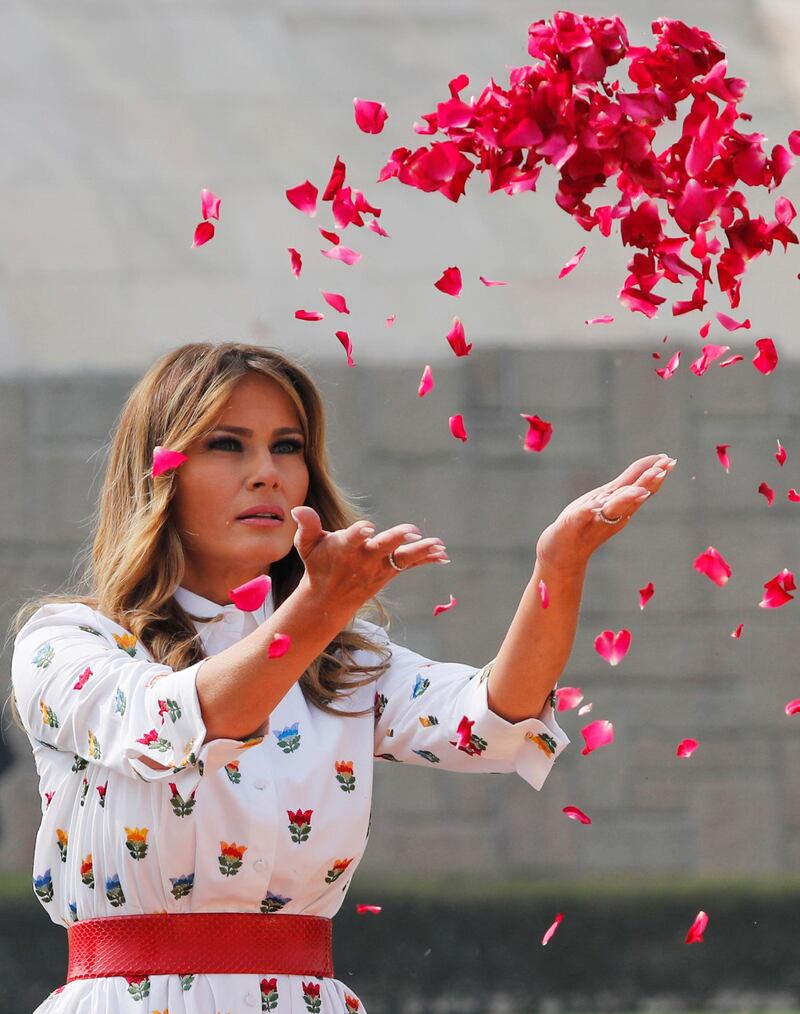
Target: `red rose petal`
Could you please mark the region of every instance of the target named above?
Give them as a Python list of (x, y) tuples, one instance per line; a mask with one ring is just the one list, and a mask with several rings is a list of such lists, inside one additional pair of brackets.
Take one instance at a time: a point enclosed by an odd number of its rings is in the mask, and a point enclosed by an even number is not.
[(703, 942), (703, 935), (709, 921), (706, 912), (700, 911), (696, 917), (685, 938), (685, 943), (689, 944)]
[(604, 720), (595, 720), (584, 727), (581, 731), (583, 737), (586, 745), (581, 752), (582, 755), (587, 755), (596, 749), (613, 743), (614, 739), (614, 728), (611, 722)]
[(322, 197), (322, 202), (329, 202), (333, 200), (335, 196), (344, 184), (346, 175), (346, 166), (337, 155), (330, 177)]
[(450, 594), (448, 603), (436, 605), (433, 610), (433, 616), (435, 617), (442, 613), (447, 611), (454, 607), (457, 603), (457, 599), (451, 594)]
[(201, 211), (203, 219), (214, 218), (219, 220), (219, 212), (221, 199), (208, 189), (201, 189)]
[(381, 237), (386, 238), (390, 238), (388, 232), (384, 230), (376, 219), (372, 219), (367, 225), (368, 230), (369, 229)]
[(396, 314), (392, 314), (386, 318), (386, 326), (391, 327), (394, 323), (396, 319)]
[(733, 318), (724, 313), (717, 313), (716, 317), (720, 324), (728, 331), (735, 331), (739, 329), (750, 329), (751, 325), (751, 322), (749, 318), (741, 322), (737, 321)]
[(608, 324), (613, 323), (615, 318), (610, 315), (603, 315), (601, 316), (585, 320), (585, 325)]
[(337, 311), (343, 314), (349, 314), (350, 310), (347, 306), (345, 297), (341, 294), (320, 290), (321, 293), (326, 302)]
[(654, 586), (652, 582), (649, 582), (645, 587), (639, 590), (640, 600), (640, 608), (642, 611), (654, 594)]
[(290, 259), (291, 269), (295, 277), (299, 278), (302, 268), (302, 258), (300, 253), (294, 248), (287, 248), (290, 255)]
[(740, 623), (731, 634), (730, 636), (735, 639), (740, 639), (743, 631), (744, 625), (743, 623)]
[(794, 487), (788, 491), (787, 498), (790, 502), (800, 502), (800, 493)]
[(382, 906), (366, 904), (360, 904), (356, 904), (356, 913), (360, 915), (363, 914), (379, 914), (382, 910)]
[(719, 363), (719, 367), (726, 367), (743, 360), (744, 358), (741, 354), (737, 354)]
[(777, 439), (778, 450), (775, 454), (776, 462), (782, 467), (787, 459), (787, 454), (786, 450), (782, 446), (780, 439)]
[(762, 482), (758, 488), (758, 492), (766, 498), (768, 506), (772, 506), (775, 498), (774, 490), (765, 482)]
[(456, 297), (460, 295), (462, 288), (462, 278), (460, 270), (457, 266), (452, 266), (445, 269), (442, 275), (434, 284), (437, 289), (446, 294)]
[(450, 332), (446, 335), (446, 339), (457, 357), (461, 357), (469, 355), (474, 343), (467, 343), (463, 326), (460, 320), (456, 317), (453, 322), (453, 326)]
[(289, 649), (291, 645), (291, 638), (289, 634), (276, 633), (269, 645), (268, 650), (268, 658), (273, 659), (283, 656)]
[(571, 819), (584, 825), (590, 825), (592, 822), (591, 818), (584, 812), (576, 806), (564, 806), (561, 811)]
[(689, 366), (690, 370), (698, 376), (702, 376), (718, 358), (728, 351), (730, 347), (721, 345), (709, 344), (703, 346), (702, 355)]
[(560, 279), (571, 273), (580, 263), (584, 256), (587, 249), (585, 245), (579, 249), (577, 253), (567, 261), (560, 271), (558, 277)]
[(707, 577), (719, 586), (724, 586), (733, 574), (728, 563), (714, 547), (709, 546), (707, 550), (696, 558), (693, 565), (696, 570)]
[(790, 717), (797, 714), (800, 714), (800, 698), (799, 698), (788, 701), (785, 707), (785, 714)]
[(631, 634), (629, 630), (623, 629), (615, 634), (610, 630), (606, 630), (596, 637), (594, 643), (595, 651), (612, 666), (616, 666), (625, 656), (629, 649), (631, 641)]
[(229, 591), (229, 596), (238, 609), (247, 612), (253, 612), (260, 609), (269, 594), (272, 582), (268, 575), (258, 575), (257, 577)]
[(467, 442), (467, 435), (462, 414), (457, 414), (450, 417), (449, 422), (450, 431), (454, 438), (458, 439), (464, 442)]
[(716, 452), (719, 460), (722, 466), (728, 474), (730, 471), (730, 459), (727, 451), (730, 446), (729, 444), (724, 444), (716, 446)]
[(679, 758), (686, 758), (690, 757), (699, 745), (697, 740), (690, 738), (682, 740), (678, 745), (676, 751), (676, 756)]
[(759, 606), (763, 608), (778, 608), (786, 604), (795, 597), (789, 593), (796, 590), (793, 573), (787, 569), (785, 569), (763, 585), (765, 591)]
[(353, 367), (356, 365), (353, 360), (352, 355), (352, 342), (348, 332), (344, 330), (335, 331), (335, 335), (341, 343), (346, 351), (347, 363), (347, 367)]
[(303, 309), (296, 310), (294, 315), (296, 319), (304, 321), (318, 322), (324, 319), (324, 314), (317, 311), (311, 311)]
[(423, 397), (433, 389), (435, 385), (435, 383), (430, 365), (426, 365), (423, 371), (422, 377), (418, 389), (418, 396)]
[(320, 228), (319, 230), (321, 235), (335, 246), (340, 244), (341, 238), (337, 233), (333, 231)]
[(310, 181), (306, 180), (305, 182), (295, 187), (285, 190), (286, 197), (293, 206), (302, 212), (313, 218), (316, 214), (316, 206), (318, 193), (317, 189)]
[(213, 238), (215, 234), (215, 228), (212, 222), (204, 221), (196, 225), (192, 246), (198, 247), (203, 245)]
[(549, 443), (552, 437), (553, 428), (551, 423), (542, 419), (537, 415), (528, 415), (520, 412), (520, 416), (527, 422), (529, 427), (524, 440), (524, 450), (531, 452), (541, 452)]
[(168, 449), (157, 445), (153, 450), (151, 476), (155, 478), (169, 470), (175, 469), (188, 460), (188, 455), (178, 451)]
[(757, 340), (755, 343), (759, 351), (753, 360), (753, 364), (762, 374), (767, 375), (773, 371), (777, 365), (778, 361), (778, 357), (773, 340), (767, 337)]
[(549, 594), (546, 583), (542, 580), (540, 580), (538, 586), (538, 591), (541, 604), (543, 609), (549, 608)]
[(709, 321), (702, 325), (699, 331), (699, 336), (703, 339), (707, 338), (710, 330), (711, 322)]
[(679, 349), (670, 359), (666, 367), (654, 370), (656, 374), (663, 379), (668, 379), (672, 377), (678, 368), (680, 361), (681, 352)]
[(504, 286), (508, 285), (508, 281), (492, 280), (488, 279), (483, 276), (479, 276), (479, 280), (487, 287), (500, 286)]
[(561, 711), (570, 710), (576, 707), (583, 701), (584, 697), (582, 690), (577, 687), (566, 687), (558, 687), (555, 692), (557, 701), (556, 710)]
[(383, 129), (388, 115), (385, 105), (379, 102), (354, 98), (354, 108), (355, 122), (361, 131), (371, 134), (379, 134)]
[(553, 936), (564, 917), (563, 913), (558, 913), (556, 916), (554, 921), (545, 933), (542, 939), (542, 945), (545, 947)]

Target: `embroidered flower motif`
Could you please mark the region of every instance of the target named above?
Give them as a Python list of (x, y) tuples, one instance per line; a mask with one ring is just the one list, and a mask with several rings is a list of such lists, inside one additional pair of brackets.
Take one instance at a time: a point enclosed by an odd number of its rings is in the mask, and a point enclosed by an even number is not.
[(191, 891), (193, 887), (194, 877), (194, 872), (175, 878), (169, 878), (172, 885), (171, 893), (176, 900), (186, 897)]
[(451, 745), (458, 746), (456, 747), (471, 756), (480, 755), (487, 747), (487, 741), (475, 733), (471, 733), (469, 743), (463, 746), (459, 746), (457, 740), (449, 741)]
[(279, 731), (274, 731), (277, 741), (277, 745), (281, 748), (284, 753), (289, 754), (299, 749), (301, 738), (299, 731), (299, 722), (295, 722)]
[(53, 728), (59, 728), (59, 721), (57, 716), (53, 709), (48, 706), (42, 698), (39, 703), (43, 723)]
[(248, 847), (244, 845), (238, 845), (234, 842), (229, 844), (220, 840), (220, 847), (221, 851), (218, 858), (220, 872), (225, 876), (232, 876), (236, 875), (243, 864), (242, 859), (244, 853)]
[(195, 790), (192, 790), (189, 798), (185, 801), (178, 791), (176, 783), (168, 783), (172, 794), (170, 801), (175, 815), (179, 817), (183, 817), (191, 813), (196, 803), (195, 796)]
[(93, 864), (92, 853), (89, 853), (83, 860), (81, 864), (80, 871), (81, 880), (84, 885), (91, 889), (94, 889), (95, 885), (93, 870)]
[(162, 724), (167, 714), (173, 722), (177, 722), (180, 718), (182, 713), (179, 703), (175, 700), (167, 698), (163, 700), (158, 699), (159, 711), (159, 715), (162, 719)]
[(419, 721), (422, 727), (425, 728), (440, 724), (438, 718), (434, 715), (429, 715), (425, 716), (419, 716)]
[(307, 841), (310, 834), (311, 826), (311, 819), (313, 810), (303, 811), (299, 809), (295, 812), (287, 811), (290, 822), (289, 829), (292, 841), (298, 844)]
[(147, 976), (132, 978), (125, 977), (128, 984), (128, 992), (134, 1000), (142, 1000), (148, 997), (150, 993), (150, 978)]
[(79, 691), (84, 687), (88, 680), (93, 674), (91, 669), (88, 665), (83, 672), (79, 675), (78, 679), (72, 688)]
[(439, 763), (440, 759), (437, 755), (432, 752), (428, 750), (412, 750), (412, 752), (418, 755), (431, 763)]
[(120, 883), (119, 875), (116, 874), (106, 879), (106, 896), (112, 907), (120, 907), (126, 903), (126, 899)]
[(303, 993), (303, 998), (308, 1014), (320, 1014), (321, 1008), (320, 987), (320, 983), (306, 983), (301, 981)]
[(292, 898), (279, 895), (268, 890), (266, 897), (260, 902), (260, 910), (262, 914), (267, 914), (277, 912), (287, 904), (292, 901)]
[(382, 693), (376, 692), (374, 702), (374, 712), (376, 721), (380, 719), (384, 712), (386, 706), (388, 702), (388, 698)]
[(402, 763), (396, 756), (390, 753), (382, 753), (374, 755), (374, 756), (381, 759), (398, 763)]
[(73, 772), (77, 773), (88, 768), (88, 761), (84, 758), (77, 755), (74, 755), (74, 760), (71, 769)]
[(430, 686), (430, 680), (427, 678), (423, 678), (421, 674), (418, 673), (412, 690), (411, 698), (415, 699), (421, 696)]
[(163, 737), (159, 736), (155, 729), (152, 729), (135, 741), (146, 745), (149, 750), (164, 752), (170, 751), (171, 747), (170, 741)]
[(99, 804), (101, 808), (105, 808), (106, 793), (107, 791), (108, 781), (102, 785), (96, 786), (99, 797)]
[(349, 793), (355, 791), (356, 780), (353, 771), (353, 761), (335, 761), (336, 779), (344, 793)]
[(42, 875), (33, 877), (33, 884), (35, 893), (42, 903), (48, 903), (53, 900), (53, 888), (52, 881), (51, 870), (49, 867)]
[(264, 737), (262, 736), (254, 736), (244, 741), (239, 745), (237, 749), (242, 750), (248, 749), (256, 746), (263, 741)]
[(353, 858), (347, 858), (345, 859), (338, 859), (334, 860), (333, 867), (329, 869), (325, 878), (325, 883), (333, 883), (341, 876), (352, 862)]
[(91, 633), (97, 636), (102, 638), (103, 636), (102, 632), (91, 626), (79, 624), (77, 628), (83, 631)]
[(557, 747), (557, 742), (553, 737), (546, 733), (535, 734), (529, 731), (525, 735), (525, 739), (535, 745), (550, 758), (554, 757)]
[(127, 633), (123, 635), (119, 635), (115, 633), (113, 636), (119, 648), (127, 653), (132, 657), (135, 656), (136, 650), (136, 645), (137, 641), (134, 635)]
[(48, 642), (39, 647), (34, 654), (32, 658), (33, 665), (37, 668), (47, 668), (54, 657), (55, 651), (51, 644)]
[(88, 748), (90, 757), (96, 760), (101, 760), (101, 750), (99, 742), (91, 729), (88, 729)]
[(71, 922), (78, 922), (77, 907), (77, 902), (75, 901), (68, 902), (68, 906)]
[(84, 806), (85, 801), (89, 786), (88, 779), (87, 777), (84, 777), (82, 781), (81, 791), (80, 798), (79, 802), (81, 807)]
[(130, 828), (126, 826), (125, 830), (127, 838), (125, 843), (127, 848), (133, 859), (139, 861), (147, 856), (148, 845), (147, 842), (148, 828)]
[(268, 1011), (275, 1010), (278, 1005), (279, 996), (277, 986), (277, 978), (274, 977), (269, 979), (261, 979), (260, 986), (262, 1011)]
[(68, 845), (68, 836), (67, 832), (60, 828), (56, 829), (57, 844), (61, 857), (62, 862), (66, 862)]
[(195, 974), (188, 974), (184, 975), (179, 975), (182, 991), (189, 991), (191, 988), (195, 978)]
[(114, 701), (114, 713), (124, 717), (127, 704), (126, 696), (119, 686), (116, 690)]
[(239, 770), (239, 761), (232, 761), (225, 765), (224, 769), (230, 781), (235, 784), (241, 783), (241, 774)]
[(45, 804), (45, 809), (48, 809), (57, 790), (51, 791), (46, 791), (44, 795), (46, 806)]
[(361, 1009), (360, 1001), (356, 998), (345, 992), (345, 1001), (348, 1014), (353, 1014)]

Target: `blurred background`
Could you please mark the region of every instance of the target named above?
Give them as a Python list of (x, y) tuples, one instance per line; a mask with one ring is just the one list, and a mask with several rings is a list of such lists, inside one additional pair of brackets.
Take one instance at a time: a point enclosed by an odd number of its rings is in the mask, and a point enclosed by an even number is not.
[[(448, 543), (452, 565), (422, 570), (391, 584), (392, 638), (434, 658), (482, 664), (495, 655), (533, 568), (536, 538), (566, 504), (643, 455), (667, 450), (679, 463), (660, 496), (591, 562), (575, 648), (561, 683), (582, 687), (591, 717), (560, 716), (572, 743), (540, 794), (512, 775), (475, 777), (378, 763), (371, 844), (336, 923), (337, 975), (357, 990), (372, 1014), (588, 1010), (800, 1011), (800, 719), (785, 716), (785, 702), (800, 695), (796, 605), (760, 610), (762, 585), (781, 570), (799, 568), (797, 511), (786, 490), (800, 486), (800, 334), (797, 327), (799, 252), (793, 246), (751, 263), (736, 316), (752, 318), (753, 330), (710, 333), (746, 361), (697, 379), (686, 367), (700, 353), (699, 318), (631, 315), (616, 302), (630, 251), (581, 228), (554, 204), (555, 174), (545, 166), (537, 193), (492, 195), (476, 173), (459, 203), (376, 178), (393, 147), (418, 143), (411, 124), (446, 98), (449, 78), (467, 73), (467, 97), (527, 61), (527, 25), (557, 9), (538, 0), (254, 0), (141, 2), (5, 0), (0, 71), (0, 169), (4, 195), (0, 238), (0, 616), (5, 626), (25, 598), (65, 587), (77, 552), (88, 540), (110, 434), (126, 394), (157, 356), (187, 341), (235, 339), (280, 346), (306, 363), (326, 393), (335, 476), (381, 527), (409, 520)], [(610, 5), (584, 0), (579, 13), (623, 16), (633, 44), (652, 44), (651, 20), (676, 17), (709, 31), (728, 54), (729, 72), (751, 82), (741, 106), (772, 147), (800, 125), (800, 4), (795, 0), (627, 0)], [(30, 746), (5, 709), (0, 766), (0, 1011), (28, 1012), (65, 979), (66, 935), (34, 899), (30, 872), (40, 804)], [(337, 153), (348, 164), (348, 181), (381, 208), (389, 240), (352, 227), (346, 235), (364, 259), (352, 268), (319, 256), (319, 227), (333, 227), (326, 205), (314, 220), (291, 208), (283, 192), (309, 178), (322, 190)], [(296, 308), (324, 309), (319, 289), (343, 292), (353, 312), (345, 323), (295, 321)], [(382, 135), (366, 136), (353, 123), (353, 96), (385, 102), (390, 115)], [(202, 187), (223, 198), (214, 240), (193, 250)], [(711, 544), (731, 563), (734, 578), (722, 589), (694, 571), (692, 561)], [(598, 632), (631, 629), (632, 650), (613, 670), (593, 650)], [(553, 441), (543, 454), (524, 454), (522, 412), (553, 422)], [(580, 727), (596, 717), (614, 721), (615, 745), (583, 757)], [(782, 361), (769, 377), (751, 368), (755, 338), (772, 336)], [(460, 265), (466, 284), (458, 301), (432, 287), (448, 265)], [(456, 360), (444, 338), (458, 314), (474, 352)], [(711, 916), (704, 945), (686, 948), (682, 939), (700, 908)], [(589, 252), (576, 272), (557, 282), (558, 269), (585, 243)], [(680, 348), (684, 365), (668, 382), (653, 372)], [(334, 327), (350, 330), (356, 367), (348, 370)], [(432, 365), (437, 389), (421, 401), (416, 387), (425, 364)], [(470, 441), (453, 441), (447, 417), (463, 412)], [(700, 741), (694, 757), (678, 761), (674, 748), (686, 736)], [(539, 941), (558, 910), (566, 919), (546, 950)], [(573, 823), (561, 811), (569, 803), (589, 812), (592, 826)], [(800, 201), (800, 169), (793, 170), (779, 192)], [(354, 917), (356, 901), (384, 905), (381, 917)], [(289, 272), (288, 246), (304, 254), (300, 280)], [(459, 605), (433, 620), (431, 610), (451, 593)], [(656, 595), (642, 612), (637, 591), (652, 580)], [(613, 325), (586, 327), (585, 319), (614, 314)], [(771, 508), (757, 490), (763, 481), (777, 492)], [(747, 199), (756, 212), (772, 206), (760, 193)], [(715, 289), (707, 311), (730, 310)], [(477, 276), (509, 281), (507, 287), (483, 288)], [(714, 451), (729, 443), (729, 475)], [(774, 458), (779, 438), (789, 456), (782, 469)]]

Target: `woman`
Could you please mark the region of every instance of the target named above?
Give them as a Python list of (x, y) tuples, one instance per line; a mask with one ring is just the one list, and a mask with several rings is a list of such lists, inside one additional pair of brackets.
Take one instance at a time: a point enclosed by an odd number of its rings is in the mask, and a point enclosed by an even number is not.
[[(328, 474), (322, 402), (313, 381), (300, 366), (275, 350), (237, 343), (194, 343), (162, 356), (131, 392), (113, 435), (83, 595), (59, 595), (30, 602), (17, 613), (12, 668), (13, 693), (39, 772), (43, 816), (34, 856), (34, 890), (54, 921), (67, 925), (70, 946), (69, 980), (42, 1003), (37, 1012), (141, 1011), (206, 1013), (263, 1010), (333, 1014), (364, 1011), (359, 999), (335, 978), (330, 955), (330, 920), (339, 909), (369, 836), (373, 757), (466, 772), (516, 772), (539, 790), (567, 739), (553, 717), (554, 688), (572, 648), (587, 560), (659, 488), (672, 464), (665, 454), (641, 458), (614, 480), (573, 502), (538, 538), (534, 573), (496, 658), (482, 668), (432, 661), (389, 641), (377, 593), (404, 570), (449, 563), (442, 540), (405, 523), (381, 532), (358, 516)], [(272, 585), (261, 607), (246, 613), (232, 603), (231, 591), (266, 574)], [(158, 445), (188, 455), (179, 467), (152, 477), (153, 452)], [(278, 633), (291, 638), (287, 652), (270, 652)], [(384, 627), (363, 618), (371, 606)], [(544, 608), (539, 581), (548, 588), (549, 606)]]

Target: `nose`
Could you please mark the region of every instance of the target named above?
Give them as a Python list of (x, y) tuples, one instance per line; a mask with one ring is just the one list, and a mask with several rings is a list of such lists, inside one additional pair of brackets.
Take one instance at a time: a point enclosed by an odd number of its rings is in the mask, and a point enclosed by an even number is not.
[(266, 486), (273, 488), (277, 488), (280, 484), (280, 474), (275, 462), (274, 457), (268, 449), (265, 454), (259, 458), (258, 465), (252, 480), (252, 484), (253, 488), (260, 488)]

